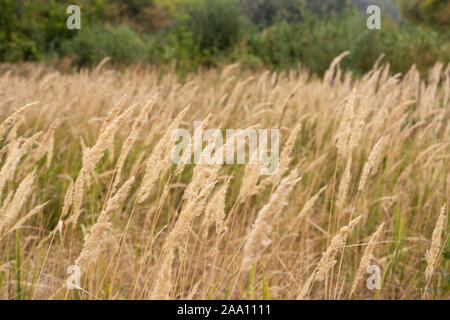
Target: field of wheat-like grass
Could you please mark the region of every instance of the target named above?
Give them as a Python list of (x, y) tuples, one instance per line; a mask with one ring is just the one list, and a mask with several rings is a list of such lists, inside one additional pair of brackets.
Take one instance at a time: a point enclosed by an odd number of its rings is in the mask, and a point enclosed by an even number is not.
[[(358, 77), (340, 69), (340, 56), (323, 77), (312, 76), (305, 70), (280, 72), (242, 70), (238, 65), (198, 71), (181, 80), (174, 71), (139, 66), (111, 71), (100, 64), (96, 69), (62, 73), (41, 65), (2, 66), (0, 77), (0, 299), (447, 299), (450, 291), (448, 229), (447, 216), (450, 194), (450, 68), (438, 63), (423, 80), (414, 66), (406, 75), (392, 75), (388, 65), (376, 64), (368, 74)], [(261, 175), (257, 163), (213, 165), (172, 163), (172, 134), (178, 127), (194, 132), (194, 121), (202, 121), (204, 128), (278, 128), (280, 133), (279, 167), (274, 175)]]

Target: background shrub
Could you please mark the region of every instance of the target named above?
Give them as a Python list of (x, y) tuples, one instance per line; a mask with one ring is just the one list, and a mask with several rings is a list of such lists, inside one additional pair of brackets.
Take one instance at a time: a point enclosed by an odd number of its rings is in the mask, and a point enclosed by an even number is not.
[[(54, 57), (72, 56), (75, 67), (94, 65), (109, 55), (115, 64), (128, 64), (143, 61), (158, 65), (173, 64), (182, 75), (201, 66), (215, 66), (230, 62), (237, 62), (252, 68), (266, 67), (276, 69), (296, 68), (300, 63), (315, 73), (322, 74), (337, 55), (347, 50), (352, 52), (342, 63), (343, 67), (359, 73), (369, 70), (376, 59), (383, 53), (395, 72), (405, 72), (414, 63), (423, 73), (438, 60), (447, 64), (450, 60), (450, 30), (448, 21), (450, 6), (448, 1), (438, 0), (426, 0), (396, 1), (378, 0), (374, 2), (383, 6), (382, 30), (367, 30), (365, 9), (370, 2), (366, 0), (173, 0), (132, 0), (128, 1), (108, 0), (0, 0), (0, 61), (13, 62), (32, 60), (54, 61)], [(68, 30), (65, 24), (67, 18), (66, 9), (69, 4), (80, 5), (82, 13), (82, 30)]]
[(96, 64), (104, 58), (108, 56), (112, 58), (114, 62), (127, 64), (135, 62), (138, 60), (145, 60), (145, 45), (141, 38), (131, 29), (125, 25), (121, 25), (116, 28), (109, 26), (103, 27), (96, 25), (85, 29), (72, 39), (64, 42), (63, 47), (63, 54), (75, 57), (75, 60), (78, 65), (89, 65)]
[(204, 0), (200, 0), (185, 5), (183, 12), (178, 16), (175, 22), (175, 28), (182, 28), (189, 33), (202, 51), (219, 51), (228, 49), (233, 45), (237, 43), (241, 34), (241, 17), (238, 4), (235, 0), (216, 0), (212, 1)]

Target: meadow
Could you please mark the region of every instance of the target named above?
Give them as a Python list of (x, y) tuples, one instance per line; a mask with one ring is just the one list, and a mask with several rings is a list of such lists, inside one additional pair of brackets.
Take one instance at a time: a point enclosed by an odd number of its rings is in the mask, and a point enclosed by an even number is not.
[[(323, 76), (312, 75), (306, 70), (272, 71), (243, 69), (237, 64), (208, 69), (201, 68), (181, 79), (171, 67), (158, 68), (138, 64), (121, 69), (109, 69), (106, 60), (93, 69), (63, 72), (41, 64), (2, 65), (0, 77), (0, 299), (448, 299), (450, 286), (449, 231), (447, 220), (450, 194), (450, 67), (437, 62), (424, 79), (413, 65), (406, 74), (393, 74), (388, 63), (380, 59), (367, 74), (356, 76), (340, 67), (343, 54), (335, 59)], [(174, 164), (169, 160), (174, 143), (170, 136), (179, 127), (193, 132), (193, 122), (203, 120), (203, 128), (276, 128), (280, 130), (280, 158), (278, 170), (272, 175), (260, 175), (259, 164)], [(372, 265), (381, 270), (379, 288), (368, 288), (366, 270)], [(75, 268), (81, 272), (77, 289), (69, 288)], [(208, 148), (209, 142), (204, 140), (202, 148)]]

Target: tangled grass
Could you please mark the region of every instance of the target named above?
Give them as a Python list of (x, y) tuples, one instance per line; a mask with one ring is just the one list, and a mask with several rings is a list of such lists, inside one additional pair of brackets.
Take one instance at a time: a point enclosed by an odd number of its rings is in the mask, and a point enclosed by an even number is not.
[[(448, 299), (449, 279), (447, 208), (450, 192), (450, 68), (438, 63), (429, 73), (429, 79), (423, 80), (414, 66), (406, 75), (391, 75), (388, 65), (376, 64), (372, 71), (358, 79), (339, 68), (340, 55), (322, 79), (310, 75), (304, 70), (279, 73), (242, 71), (237, 64), (218, 69), (201, 70), (181, 81), (172, 70), (162, 73), (150, 67), (135, 67), (120, 71), (106, 70), (101, 66), (66, 75), (36, 64), (4, 68), (0, 78), (0, 161), (0, 298), (5, 299), (398, 299)], [(171, 132), (180, 126), (193, 131), (193, 120), (204, 120), (204, 128), (279, 128), (281, 133), (280, 167), (273, 176), (262, 176), (250, 165), (175, 165), (169, 160), (172, 148)], [(370, 290), (366, 285), (367, 267), (374, 264), (381, 269), (380, 290)], [(67, 289), (68, 268), (75, 265), (82, 271), (80, 289)]]

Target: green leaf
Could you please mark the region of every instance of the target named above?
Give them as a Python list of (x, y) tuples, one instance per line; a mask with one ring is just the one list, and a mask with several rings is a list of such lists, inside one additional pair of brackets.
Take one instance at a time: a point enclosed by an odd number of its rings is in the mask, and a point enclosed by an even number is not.
[(262, 280), (263, 296), (263, 300), (270, 300), (269, 292), (269, 288), (267, 278), (264, 270), (264, 266), (262, 266), (262, 273), (263, 275)]

